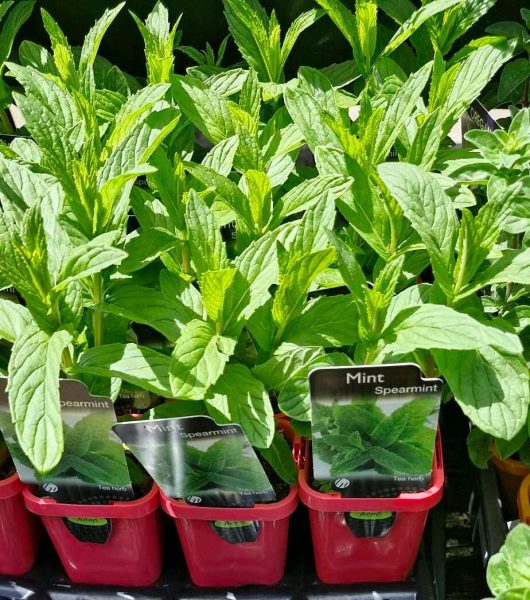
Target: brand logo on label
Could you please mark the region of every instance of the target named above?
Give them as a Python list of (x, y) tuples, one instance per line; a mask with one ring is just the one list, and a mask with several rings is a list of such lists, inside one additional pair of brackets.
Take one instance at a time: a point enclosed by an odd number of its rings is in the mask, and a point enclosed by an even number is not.
[(339, 489), (344, 489), (350, 486), (351, 482), (348, 479), (342, 478), (335, 480), (335, 486)]
[(194, 504), (199, 504), (202, 502), (202, 498), (201, 498), (197, 496), (191, 496), (187, 498), (187, 500), (188, 502)]
[(52, 483), (46, 483), (43, 487), (44, 490), (49, 493), (55, 493), (59, 490), (58, 486)]

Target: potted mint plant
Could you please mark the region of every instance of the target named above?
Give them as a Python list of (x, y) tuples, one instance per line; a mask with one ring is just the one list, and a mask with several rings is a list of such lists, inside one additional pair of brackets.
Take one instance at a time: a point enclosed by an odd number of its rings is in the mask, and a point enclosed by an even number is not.
[[(77, 58), (56, 22), (44, 11), (43, 20), (51, 40), (52, 54), (31, 54), (23, 66), (9, 63), (8, 68), (26, 92), (13, 94), (33, 139), (13, 145), (2, 153), (2, 255), (1, 280), (16, 289), (25, 305), (2, 299), (2, 337), (13, 343), (8, 366), (8, 394), (15, 439), (36, 481), (80, 474), (83, 482), (104, 489), (131, 488), (122, 447), (106, 422), (98, 430), (101, 442), (90, 444), (90, 436), (64, 426), (61, 407), (78, 405), (60, 395), (73, 383), (79, 396), (92, 392), (82, 407), (103, 405), (114, 414), (110, 399), (118, 393), (120, 381), (106, 382), (90, 377), (82, 383), (70, 382), (80, 354), (89, 346), (99, 346), (109, 339), (126, 339), (129, 322), (108, 318), (99, 306), (117, 266), (128, 256), (123, 249), (131, 189), (136, 178), (153, 170), (148, 160), (179, 120), (174, 108), (162, 100), (169, 86), (149, 86), (132, 93), (130, 81), (96, 57), (101, 38), (122, 6), (105, 13), (88, 34)], [(42, 486), (37, 490), (25, 490), (26, 507), (41, 516), (71, 578), (77, 582), (138, 585), (152, 584), (160, 575), (161, 559), (157, 488), (153, 485), (133, 501), (85, 498), (90, 504), (80, 507), (78, 498), (55, 502), (51, 497), (58, 486)], [(85, 540), (91, 518), (109, 531), (104, 543), (94, 546)], [(110, 71), (120, 90), (102, 88)], [(137, 540), (136, 548), (131, 547), (131, 540)], [(121, 552), (126, 545), (131, 552)]]

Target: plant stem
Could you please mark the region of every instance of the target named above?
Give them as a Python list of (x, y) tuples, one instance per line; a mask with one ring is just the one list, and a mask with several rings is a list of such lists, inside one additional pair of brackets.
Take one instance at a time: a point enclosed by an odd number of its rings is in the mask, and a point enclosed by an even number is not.
[(12, 125), (8, 118), (5, 110), (0, 110), (0, 121), (2, 128), (2, 129), (1, 133), (8, 134), (13, 134), (14, 132)]
[[(93, 324), (94, 346), (98, 346), (102, 345), (103, 339), (103, 313), (96, 309), (93, 313)], [(93, 293), (92, 293), (94, 304), (99, 305), (103, 300), (103, 283), (101, 273), (95, 273), (93, 280)]]
[[(519, 245), (519, 235), (517, 234), (513, 234), (511, 241), (511, 248), (514, 249), (518, 249)], [(506, 301), (508, 302), (509, 298), (511, 295), (513, 288), (513, 282), (508, 282), (506, 288)]]

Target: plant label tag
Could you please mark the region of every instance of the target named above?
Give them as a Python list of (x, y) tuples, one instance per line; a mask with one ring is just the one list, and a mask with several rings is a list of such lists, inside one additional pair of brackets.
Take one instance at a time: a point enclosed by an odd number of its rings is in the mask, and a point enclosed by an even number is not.
[(131, 421), (115, 424), (113, 429), (168, 497), (183, 499), (191, 505), (227, 507), (251, 506), (258, 502), (268, 502), (276, 499), (274, 490), (258, 458), (240, 426), (236, 424), (219, 425), (209, 416), (190, 416), (186, 417)]
[(493, 131), (501, 129), (501, 126), (498, 122), (479, 100), (474, 100), (462, 117), (461, 123), (462, 129), (462, 141), (465, 146), (464, 135), (469, 131), (477, 129), (489, 131)]
[(309, 376), (312, 414), (312, 447), (314, 479), (346, 497), (395, 497), (404, 492), (415, 492), (427, 489), (431, 480), (438, 419), (443, 383), (441, 379), (424, 379), (418, 365), (411, 363), (397, 364), (319, 368), (312, 370)]
[(60, 502), (78, 504), (105, 504), (109, 502), (132, 499), (134, 494), (123, 445), (111, 429), (116, 420), (113, 404), (109, 398), (92, 396), (84, 384), (75, 380), (60, 380), (60, 396), (61, 414), (63, 423), (64, 453), (60, 461), (52, 470), (45, 474), (37, 473), (19, 445), (9, 410), (7, 387), (7, 378), (0, 376), (0, 428), (7, 444), (19, 475), (23, 482), (37, 485), (37, 495), (48, 496)]

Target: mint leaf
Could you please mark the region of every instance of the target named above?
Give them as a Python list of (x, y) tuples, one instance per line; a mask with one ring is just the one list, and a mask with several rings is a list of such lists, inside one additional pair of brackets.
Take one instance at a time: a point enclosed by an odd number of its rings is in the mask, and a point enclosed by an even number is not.
[(225, 139), (235, 135), (235, 124), (226, 99), (220, 94), (214, 91), (201, 81), (190, 76), (175, 76), (172, 81), (172, 93), (180, 108), (188, 118), (212, 143), (216, 144)]
[(463, 350), (479, 350), (491, 346), (508, 353), (517, 354), (522, 350), (521, 343), (516, 335), (507, 331), (485, 324), (465, 314), (441, 305), (426, 304), (421, 306), (406, 308), (398, 314), (389, 326), (383, 333), (383, 338), (387, 344), (385, 352), (403, 354), (413, 351), (418, 348), (448, 350), (454, 351)]
[(112, 246), (117, 236), (117, 232), (110, 232), (96, 237), (83, 245), (70, 252), (68, 259), (61, 270), (59, 277), (60, 284), (55, 289), (62, 289), (69, 283), (73, 281), (84, 279), (114, 265), (118, 265), (127, 257), (127, 253), (122, 250)]
[(206, 271), (213, 271), (221, 269), (225, 267), (227, 262), (225, 246), (211, 209), (204, 203), (196, 193), (192, 190), (190, 192), (186, 210), (186, 220), (191, 257), (198, 276)]
[(96, 307), (96, 309), (123, 317), (130, 320), (147, 325), (160, 332), (170, 341), (176, 341), (186, 324), (199, 316), (195, 312), (184, 305), (180, 299), (175, 297), (171, 298), (159, 291), (147, 287), (126, 283), (115, 285), (109, 289), (105, 297), (105, 301)]
[(57, 465), (62, 455), (64, 442), (59, 396), (59, 379), (62, 354), (72, 340), (71, 334), (64, 330), (60, 330), (50, 335), (38, 328), (34, 323), (26, 327), (17, 338), (14, 343), (8, 369), (9, 381), (8, 391), (11, 413), (21, 448), (31, 461), (38, 472), (45, 473)]
[(529, 376), (525, 362), (521, 356), (487, 346), (474, 350), (463, 351), (453, 350), (437, 350), (433, 352), (438, 367), (448, 383), (464, 413), (485, 433), (508, 440), (514, 437), (526, 423), (528, 406)]
[(452, 275), (455, 263), (454, 251), (458, 232), (458, 220), (451, 200), (442, 188), (434, 176), (417, 167), (401, 163), (387, 163), (378, 168), (380, 175), (392, 194), (396, 199), (414, 228), (419, 234), (429, 253), (436, 281), (450, 298), (453, 286)]
[(357, 317), (356, 305), (351, 296), (334, 296), (328, 297), (324, 296), (309, 302), (300, 316), (292, 321), (288, 326), (283, 337), (283, 341), (301, 346), (341, 347), (353, 344), (357, 336), (355, 324)]
[(286, 440), (280, 432), (275, 432), (273, 440), (269, 448), (264, 449), (260, 449), (260, 454), (272, 467), (278, 476), (285, 482), (291, 485), (297, 484), (297, 471), (295, 463), (293, 459), (291, 448)]
[(10, 300), (0, 298), (0, 338), (12, 343), (16, 340), (31, 323), (31, 315), (27, 309), (23, 306)]
[(198, 320), (194, 320), (186, 325), (177, 341), (172, 355), (170, 371), (171, 388), (174, 396), (183, 399), (198, 400), (203, 399), (210, 388), (218, 379), (224, 371), (225, 365), (235, 350), (236, 340), (219, 335), (211, 325)]
[(165, 355), (152, 349), (134, 344), (122, 344), (116, 343), (90, 348), (80, 356), (76, 371), (103, 377), (118, 377), (123, 380), (164, 397), (172, 397), (169, 379), (169, 374), (171, 359)]
[(211, 414), (217, 422), (232, 423), (240, 423), (250, 443), (259, 448), (268, 448), (272, 442), (275, 428), (273, 412), (268, 394), (262, 382), (254, 376), (248, 368), (240, 364), (231, 364), (226, 366), (225, 370), (212, 389), (213, 396), (205, 400)]

